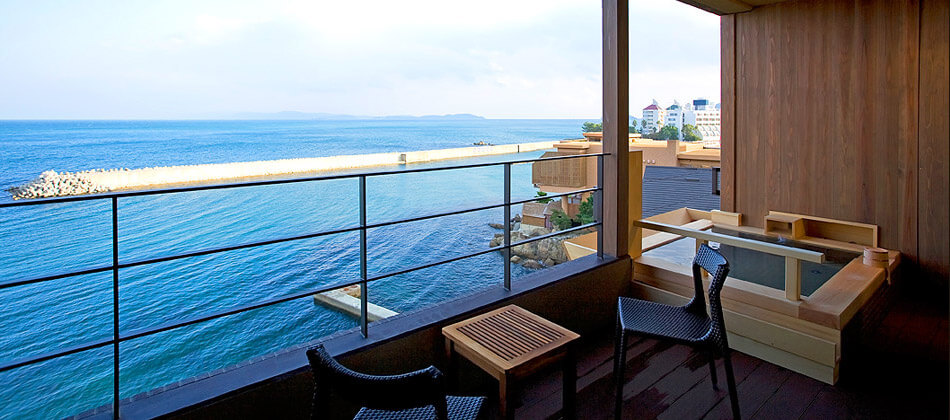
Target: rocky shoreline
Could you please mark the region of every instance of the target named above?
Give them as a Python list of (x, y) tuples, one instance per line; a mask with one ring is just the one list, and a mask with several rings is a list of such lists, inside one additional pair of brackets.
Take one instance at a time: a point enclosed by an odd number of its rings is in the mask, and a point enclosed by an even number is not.
[(96, 171), (88, 171), (72, 173), (60, 173), (50, 170), (42, 173), (35, 179), (23, 185), (8, 189), (13, 199), (30, 199), (54, 197), (66, 195), (77, 195), (102, 193), (112, 191), (107, 187), (96, 183), (87, 175), (99, 172), (107, 172), (102, 170)]
[[(538, 269), (555, 266), (570, 260), (563, 244), (565, 240), (586, 234), (586, 231), (578, 231), (555, 237), (547, 238), (513, 247), (510, 261), (531, 269)], [(511, 236), (511, 242), (514, 243), (535, 237), (558, 231), (555, 229), (550, 229), (522, 224), (520, 214), (510, 220)], [(489, 247), (501, 246), (504, 242), (504, 233), (496, 233), (489, 243)], [(503, 225), (496, 223), (490, 223), (489, 226), (498, 229), (504, 229)]]

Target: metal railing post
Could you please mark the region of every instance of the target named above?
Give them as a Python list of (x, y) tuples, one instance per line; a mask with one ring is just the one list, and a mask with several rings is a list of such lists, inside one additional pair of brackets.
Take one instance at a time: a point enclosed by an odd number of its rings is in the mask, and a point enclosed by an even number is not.
[(511, 213), (511, 163), (506, 163), (504, 166), (504, 224), (504, 289), (510, 291), (511, 289)]
[(367, 280), (368, 276), (367, 267), (367, 214), (366, 191), (366, 176), (362, 174), (359, 178), (359, 186), (360, 226), (360, 274), (361, 278), (360, 287), (360, 300), (361, 304), (360, 313), (360, 323), (361, 333), (364, 338), (368, 336), (368, 285)]
[(113, 419), (119, 419), (119, 353), (119, 273), (118, 236), (118, 220), (117, 197), (111, 197), (112, 227), (112, 254), (113, 292), (113, 367)]
[(604, 160), (604, 156), (602, 155), (597, 156), (597, 184), (598, 190), (594, 192), (595, 196), (594, 205), (595, 221), (600, 224), (597, 227), (597, 255), (598, 259), (603, 259), (603, 243), (604, 239), (603, 220), (603, 200)]

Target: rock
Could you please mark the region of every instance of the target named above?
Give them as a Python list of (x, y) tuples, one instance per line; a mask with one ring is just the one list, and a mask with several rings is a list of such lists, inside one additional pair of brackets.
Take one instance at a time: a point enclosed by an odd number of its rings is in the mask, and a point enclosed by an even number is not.
[(510, 258), (510, 262), (513, 263), (519, 263), (523, 260), (519, 256), (515, 255)]
[(557, 264), (553, 259), (549, 257), (544, 260), (543, 263), (546, 267), (551, 267)]
[(538, 261), (531, 259), (527, 260), (525, 260), (522, 264), (525, 268), (534, 269), (540, 269), (544, 267)]
[(521, 233), (528, 237), (533, 237), (542, 235), (547, 234), (551, 232), (551, 230), (543, 227), (523, 224), (522, 223), (517, 231)]
[(522, 218), (520, 214), (516, 214), (512, 219), (513, 222), (518, 222), (519, 224), (522, 220)]
[(504, 225), (503, 225), (499, 223), (489, 223), (488, 225), (493, 228), (498, 229), (504, 229)]
[(512, 252), (517, 255), (525, 259), (529, 259), (534, 260), (539, 258), (537, 243), (529, 243), (527, 244), (519, 245), (512, 248)]

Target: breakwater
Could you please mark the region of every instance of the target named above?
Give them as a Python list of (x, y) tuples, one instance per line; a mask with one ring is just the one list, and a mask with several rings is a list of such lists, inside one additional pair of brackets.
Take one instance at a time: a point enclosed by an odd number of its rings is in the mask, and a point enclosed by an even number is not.
[(484, 146), (417, 151), (352, 155), (245, 162), (157, 167), (134, 169), (102, 169), (72, 172), (45, 171), (37, 178), (20, 186), (14, 187), (9, 190), (13, 199), (31, 199), (111, 192), (116, 191), (146, 189), (188, 184), (231, 181), (252, 178), (260, 178), (307, 174), (317, 172), (430, 162), (432, 161), (528, 152), (553, 148), (553, 141), (517, 144)]

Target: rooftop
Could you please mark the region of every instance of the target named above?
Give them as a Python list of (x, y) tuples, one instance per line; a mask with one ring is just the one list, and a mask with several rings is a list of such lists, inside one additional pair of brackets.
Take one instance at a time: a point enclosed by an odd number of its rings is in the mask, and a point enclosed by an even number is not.
[(647, 166), (643, 181), (643, 218), (685, 207), (706, 211), (720, 208), (720, 197), (711, 193), (711, 181), (712, 171), (708, 169), (703, 169), (679, 167)]

